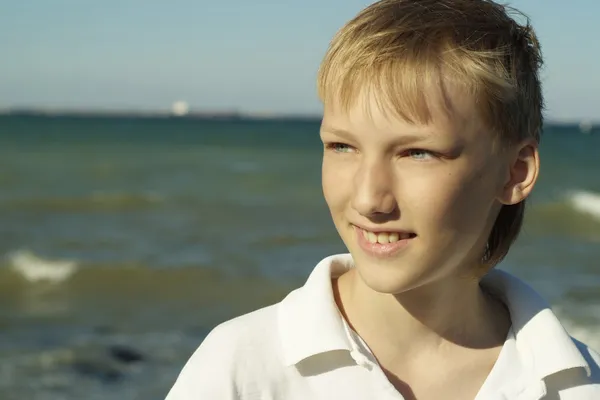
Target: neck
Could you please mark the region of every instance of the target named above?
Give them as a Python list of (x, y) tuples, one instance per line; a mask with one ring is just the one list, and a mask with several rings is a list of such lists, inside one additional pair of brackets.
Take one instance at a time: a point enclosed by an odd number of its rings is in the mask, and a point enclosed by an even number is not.
[(378, 347), (388, 354), (392, 353), (404, 356), (420, 352), (424, 349), (456, 347), (479, 349), (491, 348), (501, 346), (505, 339), (510, 325), (510, 319), (506, 310), (501, 304), (482, 291), (477, 280), (449, 278), (422, 286), (397, 295), (378, 293), (366, 286), (355, 269), (351, 269), (334, 282), (334, 291), (339, 308), (346, 319), (355, 331), (369, 343), (376, 343)]

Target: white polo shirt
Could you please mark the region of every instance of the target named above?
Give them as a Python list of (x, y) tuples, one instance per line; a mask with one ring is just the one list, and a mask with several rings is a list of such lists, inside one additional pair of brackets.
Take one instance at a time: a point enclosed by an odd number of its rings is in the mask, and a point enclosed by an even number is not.
[[(334, 299), (331, 279), (353, 267), (351, 255), (345, 254), (327, 257), (316, 266), (304, 286), (293, 291), (281, 302), (228, 321), (216, 327), (206, 338), (184, 367), (175, 384), (167, 396), (167, 400), (372, 400), (403, 400), (402, 396), (390, 383), (363, 341), (348, 325), (340, 313)], [(492, 270), (481, 283), (502, 298), (511, 313), (512, 327), (496, 363), (475, 400), (600, 400), (600, 356), (585, 345), (571, 338), (548, 306), (534, 290), (515, 277), (500, 270)]]

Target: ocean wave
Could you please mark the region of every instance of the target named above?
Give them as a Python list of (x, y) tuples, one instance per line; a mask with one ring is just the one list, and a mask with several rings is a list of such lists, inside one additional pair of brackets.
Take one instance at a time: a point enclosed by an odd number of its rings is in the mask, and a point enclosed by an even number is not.
[(28, 250), (19, 250), (8, 255), (5, 259), (6, 264), (0, 266), (0, 298), (18, 308), (22, 306), (27, 312), (44, 308), (49, 305), (62, 312), (74, 306), (83, 308), (104, 306), (121, 307), (126, 306), (137, 309), (145, 309), (152, 304), (160, 306), (167, 304), (223, 305), (227, 304), (242, 308), (250, 304), (267, 304), (280, 300), (293, 288), (289, 285), (281, 283), (256, 275), (232, 276), (221, 269), (211, 266), (201, 265), (178, 268), (154, 268), (136, 262), (103, 264), (86, 263), (79, 260), (57, 260), (43, 258)]
[(32, 283), (45, 282), (56, 284), (66, 281), (77, 271), (78, 265), (76, 261), (72, 260), (53, 260), (41, 258), (29, 250), (18, 250), (8, 255), (8, 261), (12, 270), (16, 272), (27, 281)]
[(570, 335), (576, 339), (584, 343), (597, 352), (600, 352), (600, 326), (586, 326), (571, 324), (567, 322), (565, 324)]
[(570, 204), (573, 208), (579, 212), (590, 215), (600, 221), (600, 194), (588, 191), (574, 191), (566, 195), (567, 199)]
[(587, 306), (583, 314), (588, 316), (586, 323), (576, 322), (568, 316), (571, 314), (570, 309), (571, 308), (558, 305), (553, 307), (561, 322), (572, 337), (586, 344), (591, 348), (600, 353), (600, 320), (598, 320), (598, 307)]
[(581, 190), (572, 190), (564, 193), (558, 200), (551, 202), (538, 204), (534, 204), (530, 211), (526, 214), (526, 230), (536, 233), (552, 233), (579, 238), (592, 242), (600, 241), (600, 194), (589, 191)]
[(0, 209), (17, 210), (48, 211), (115, 211), (140, 209), (155, 206), (164, 202), (164, 197), (159, 194), (151, 192), (147, 193), (122, 193), (94, 192), (86, 196), (74, 197), (53, 197), (31, 198), (20, 198), (7, 200), (0, 202)]

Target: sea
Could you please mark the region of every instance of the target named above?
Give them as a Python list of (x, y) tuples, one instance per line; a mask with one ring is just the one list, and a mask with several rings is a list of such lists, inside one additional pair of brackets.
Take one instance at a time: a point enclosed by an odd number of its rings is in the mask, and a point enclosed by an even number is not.
[[(220, 322), (281, 300), (291, 290), (302, 285), (315, 264), (327, 255), (346, 252), (331, 221), (320, 187), (321, 146), (318, 119), (170, 118), (144, 117), (50, 116), (25, 114), (0, 116), (0, 398), (4, 400), (164, 399), (183, 365), (211, 329)], [(541, 146), (542, 173), (528, 207), (523, 233), (500, 267), (526, 280), (548, 300), (573, 336), (600, 350), (600, 130), (582, 133), (577, 125), (546, 125)]]

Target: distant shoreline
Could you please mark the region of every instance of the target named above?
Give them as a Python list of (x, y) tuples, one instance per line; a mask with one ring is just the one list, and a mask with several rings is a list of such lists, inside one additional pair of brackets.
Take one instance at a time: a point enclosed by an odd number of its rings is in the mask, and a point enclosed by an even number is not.
[(215, 112), (191, 111), (184, 115), (176, 115), (169, 111), (158, 111), (104, 110), (65, 110), (21, 109), (9, 109), (7, 110), (0, 110), (0, 117), (13, 116), (52, 118), (117, 118), (150, 119), (181, 119), (224, 120), (320, 120), (322, 116), (315, 114), (256, 114), (237, 112)]
[[(128, 110), (55, 110), (33, 109), (0, 109), (0, 118), (5, 117), (21, 117), (54, 118), (111, 119), (115, 118), (132, 119), (159, 119), (182, 120), (201, 120), (242, 121), (320, 121), (322, 115), (314, 114), (269, 114), (234, 112), (219, 112), (191, 111), (183, 116), (176, 115), (169, 111), (150, 111)], [(571, 127), (580, 125), (581, 120), (557, 120), (547, 119), (545, 125), (559, 127)], [(600, 120), (585, 120), (595, 126), (600, 126)]]

